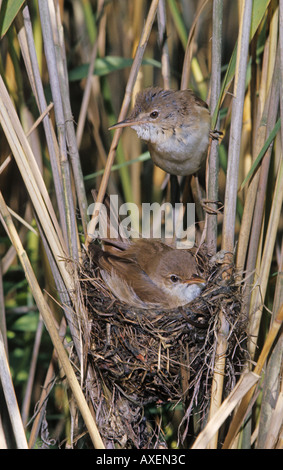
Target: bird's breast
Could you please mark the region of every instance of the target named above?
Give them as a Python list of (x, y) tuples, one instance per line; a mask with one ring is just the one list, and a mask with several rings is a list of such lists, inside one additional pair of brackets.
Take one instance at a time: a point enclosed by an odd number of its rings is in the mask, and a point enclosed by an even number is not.
[(192, 159), (196, 161), (196, 167), (199, 168), (199, 163), (202, 159), (202, 157), (207, 148), (209, 141), (209, 124), (204, 121), (197, 124), (198, 126), (191, 125), (189, 126), (183, 125), (178, 128), (167, 128), (149, 123), (145, 123), (137, 126), (133, 126), (133, 129), (137, 131), (138, 137), (149, 143), (149, 148), (153, 161), (159, 166), (163, 160), (182, 163)]
[(197, 136), (195, 133), (191, 133), (189, 129), (186, 129), (181, 135), (177, 133), (168, 137), (165, 136), (156, 142), (152, 140), (148, 142), (148, 146), (153, 162), (165, 171), (171, 174), (180, 175), (192, 174), (197, 172), (201, 167), (206, 156), (209, 140), (208, 133), (203, 133)]

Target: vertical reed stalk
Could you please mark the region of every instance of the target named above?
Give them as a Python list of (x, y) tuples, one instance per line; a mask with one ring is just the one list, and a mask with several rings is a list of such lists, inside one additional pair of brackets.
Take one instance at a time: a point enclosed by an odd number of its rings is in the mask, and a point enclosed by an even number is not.
[[(252, 0), (246, 0), (242, 6), (239, 33), (239, 42), (238, 46), (233, 100), (229, 146), (229, 152), (227, 174), (224, 213), (223, 228), (222, 249), (227, 252), (226, 256), (229, 264), (233, 261), (235, 226), (236, 208), (239, 162), (243, 111), (248, 51), (250, 33), (252, 6)], [(219, 313), (219, 329), (217, 333), (218, 337), (216, 352), (216, 358), (214, 368), (214, 374), (212, 383), (211, 400), (209, 418), (211, 419), (220, 406), (222, 400), (223, 388), (223, 380), (225, 372), (225, 357), (227, 346), (227, 341), (229, 330), (229, 326), (221, 310)], [(215, 433), (213, 440), (209, 444), (210, 448), (217, 448), (218, 433)]]
[[(69, 85), (67, 69), (67, 62), (65, 46), (59, 6), (58, 1), (53, 5), (57, 8), (53, 10), (51, 1), (50, 6), (50, 18), (53, 32), (55, 51), (57, 55), (56, 59), (60, 86), (65, 124), (66, 134), (66, 141), (68, 153), (71, 163), (75, 186), (77, 199), (84, 235), (86, 237), (88, 220), (87, 209), (87, 201), (79, 153), (78, 149), (73, 117), (70, 100)], [(73, 226), (74, 235), (72, 238), (72, 243), (75, 241), (73, 250), (75, 254), (74, 258), (77, 259), (77, 255), (78, 247), (76, 248), (78, 235)], [(75, 217), (71, 214), (71, 223), (74, 218)]]
[[(217, 249), (217, 217), (218, 185), (219, 164), (218, 145), (218, 140), (212, 140), (208, 164), (208, 182), (207, 195), (209, 203), (208, 206), (213, 213), (207, 213), (207, 231), (206, 242), (211, 253), (216, 253)], [(223, 0), (214, 0), (213, 5), (212, 33), (211, 54), (211, 61), (212, 65), (211, 76), (211, 95), (210, 106), (211, 114), (213, 116), (219, 99), (221, 84), (221, 61), (222, 39), (222, 26), (223, 4)], [(217, 121), (216, 128), (219, 126), (219, 118)]]
[(71, 177), (68, 156), (66, 141), (66, 125), (60, 85), (60, 79), (57, 68), (56, 55), (49, 9), (49, 3), (41, 0), (38, 2), (41, 22), (45, 53), (49, 74), (50, 83), (53, 97), (56, 123), (57, 127), (62, 177), (64, 192), (64, 198), (67, 226), (67, 232), (68, 250), (73, 259), (78, 259), (78, 249), (76, 229), (77, 228), (75, 216), (74, 202), (72, 196)]
[(242, 5), (240, 26), (239, 33), (239, 41), (238, 45), (234, 88), (233, 95), (231, 123), (229, 142), (229, 149), (226, 186), (225, 194), (223, 227), (222, 242), (222, 250), (229, 252), (229, 259), (232, 261), (234, 248), (236, 207), (238, 184), (238, 175), (242, 125), (243, 109), (245, 93), (246, 76), (250, 30), (251, 22), (252, 0), (245, 0)]

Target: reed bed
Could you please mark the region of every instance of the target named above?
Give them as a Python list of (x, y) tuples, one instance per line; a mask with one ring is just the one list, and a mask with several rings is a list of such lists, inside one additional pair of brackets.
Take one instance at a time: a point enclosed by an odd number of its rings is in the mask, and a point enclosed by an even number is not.
[[(282, 238), (283, 161), (282, 157), (283, 63), (283, 0), (268, 0), (229, 2), (222, 0), (185, 1), (179, 0), (109, 0), (85, 1), (33, 0), (27, 3), (2, 0), (0, 14), (0, 120), (1, 134), (0, 187), (1, 249), (0, 314), (0, 448), (7, 448), (229, 448), (282, 449), (282, 353), (283, 290), (282, 281), (283, 249)], [(139, 90), (151, 85), (179, 89), (191, 88), (210, 105), (212, 130), (222, 131), (221, 138), (211, 141), (207, 161), (205, 202), (203, 219), (199, 225), (198, 256), (210, 280), (201, 298), (186, 309), (167, 312), (135, 312), (115, 300), (100, 277), (94, 260), (87, 255), (95, 227), (97, 210), (91, 213), (92, 189), (97, 193), (96, 202), (102, 202), (107, 194), (117, 194), (120, 204), (168, 201), (165, 172), (153, 166), (146, 148), (132, 130), (109, 132), (108, 127), (126, 117)], [(133, 226), (138, 232), (141, 220), (133, 219)]]

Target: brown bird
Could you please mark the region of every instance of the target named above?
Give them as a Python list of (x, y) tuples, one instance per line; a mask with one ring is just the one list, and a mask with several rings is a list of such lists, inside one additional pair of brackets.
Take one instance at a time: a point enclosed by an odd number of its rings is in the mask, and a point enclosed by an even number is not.
[(119, 241), (103, 240), (103, 250), (93, 243), (89, 247), (89, 251), (92, 255), (93, 261), (99, 266), (102, 277), (114, 295), (120, 300), (132, 306), (145, 309), (154, 308), (164, 308), (171, 309), (189, 303), (200, 294), (206, 280), (199, 275), (197, 263), (192, 253), (186, 250), (172, 248), (159, 240), (145, 239), (138, 239), (134, 241)]
[(136, 98), (135, 105), (128, 118), (114, 125), (110, 129), (126, 127), (131, 127), (137, 132), (138, 136), (146, 142), (152, 159), (155, 164), (171, 175), (190, 175), (199, 171), (205, 160), (209, 143), (210, 127), (210, 115), (207, 104), (190, 90), (165, 90), (158, 87), (150, 87), (139, 93)]

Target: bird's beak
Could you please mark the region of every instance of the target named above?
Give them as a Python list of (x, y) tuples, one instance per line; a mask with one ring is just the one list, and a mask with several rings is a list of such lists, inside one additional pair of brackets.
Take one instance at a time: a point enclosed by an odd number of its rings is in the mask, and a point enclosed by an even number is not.
[(203, 278), (199, 277), (193, 277), (193, 278), (183, 281), (184, 283), (189, 284), (193, 284), (204, 283), (207, 281)]
[(143, 121), (138, 119), (132, 118), (127, 118), (123, 121), (117, 122), (117, 123), (110, 127), (108, 127), (109, 130), (118, 129), (122, 127), (127, 127), (136, 126), (143, 123)]
[(134, 125), (136, 125), (140, 123), (141, 122), (134, 119), (126, 118), (128, 119), (126, 119), (115, 124), (108, 128), (110, 130), (114, 130), (119, 128), (130, 127)]

